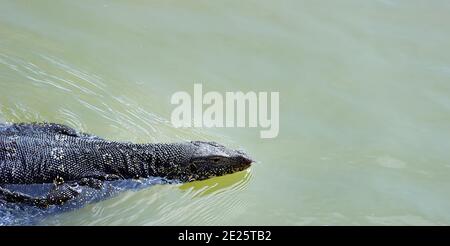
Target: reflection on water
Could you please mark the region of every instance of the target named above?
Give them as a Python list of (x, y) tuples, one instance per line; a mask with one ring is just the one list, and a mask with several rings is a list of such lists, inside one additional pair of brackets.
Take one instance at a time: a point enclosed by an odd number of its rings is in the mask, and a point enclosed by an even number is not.
[(251, 169), (243, 171), (225, 176), (217, 177), (209, 180), (197, 181), (189, 183), (184, 184), (179, 187), (181, 191), (191, 191), (195, 193), (194, 197), (197, 196), (203, 196), (212, 194), (216, 194), (222, 191), (231, 190), (238, 192), (245, 188), (251, 177)]
[[(97, 225), (107, 224), (114, 225), (136, 223), (141, 225), (180, 224), (190, 224), (196, 221), (201, 221), (205, 224), (215, 224), (228, 218), (245, 206), (237, 196), (238, 193), (244, 191), (251, 176), (249, 170), (237, 173), (204, 181), (193, 182), (188, 184), (149, 186), (148, 181), (143, 190), (139, 190), (139, 192), (122, 189), (118, 196), (100, 203), (89, 205), (81, 209), (81, 217), (79, 211), (54, 215), (41, 223), (45, 224), (55, 225), (66, 224)], [(142, 189), (142, 184), (137, 188)], [(218, 208), (220, 208), (220, 214), (218, 214)], [(147, 218), (141, 221), (140, 218)], [(104, 215), (109, 213), (109, 217)], [(156, 184), (152, 181), (152, 185)]]
[[(234, 206), (239, 203), (232, 194), (243, 191), (250, 179), (250, 171), (248, 170), (222, 177), (219, 177), (208, 180), (194, 182), (186, 184), (177, 185), (160, 178), (154, 178), (135, 180), (129, 180), (106, 182), (103, 188), (99, 190), (83, 187), (82, 192), (77, 198), (61, 206), (52, 206), (47, 209), (42, 209), (19, 204), (7, 203), (0, 201), (0, 225), (34, 225), (39, 223), (56, 225), (63, 224), (89, 224), (91, 225), (109, 223), (117, 223), (115, 220), (126, 214), (129, 210), (138, 211), (134, 213), (132, 218), (139, 218), (141, 215), (146, 217), (146, 210), (141, 209), (140, 206), (146, 206), (156, 203), (157, 196), (151, 195), (145, 199), (145, 203), (127, 203), (134, 198), (129, 194), (142, 193), (147, 189), (158, 188), (154, 185), (161, 185), (174, 186), (169, 189), (179, 188), (183, 194), (180, 201), (164, 204), (164, 208), (161, 208), (161, 213), (165, 214), (164, 218), (156, 221), (147, 221), (146, 224), (171, 223), (177, 219), (177, 214), (172, 211), (166, 212), (171, 208), (184, 201), (193, 203), (188, 207), (190, 216), (207, 220), (215, 221), (211, 218), (209, 218), (207, 206), (219, 206), (223, 203), (227, 203), (227, 206)], [(43, 196), (48, 192), (52, 185), (50, 184), (42, 185), (7, 185), (5, 188), (34, 196)], [(103, 207), (102, 203), (109, 203), (108, 199), (116, 199), (126, 203), (127, 209), (123, 210), (121, 206), (111, 206)], [(76, 220), (74, 222), (71, 213), (77, 214), (79, 209), (87, 209), (89, 215), (87, 220), (83, 215), (80, 221)], [(102, 212), (109, 209), (116, 210), (116, 216), (105, 220)], [(219, 198), (231, 196), (231, 199), (224, 200)], [(218, 194), (223, 192), (228, 194), (223, 196)], [(122, 199), (115, 196), (124, 196)], [(205, 198), (198, 200), (201, 197)], [(130, 193), (122, 194), (126, 192)]]

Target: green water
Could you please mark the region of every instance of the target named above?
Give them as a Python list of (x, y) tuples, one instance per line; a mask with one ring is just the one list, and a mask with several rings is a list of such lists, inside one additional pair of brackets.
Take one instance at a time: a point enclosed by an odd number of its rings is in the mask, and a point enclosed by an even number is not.
[[(48, 217), (41, 223), (47, 225), (398, 225), (450, 225), (450, 17), (450, 2), (443, 0), (421, 1), (417, 0), (269, 1), (173, 1), (10, 1), (0, 0), (0, 120), (13, 122), (30, 121), (47, 121), (61, 123), (114, 140), (140, 142), (167, 142), (193, 139), (212, 140), (247, 150), (258, 162), (248, 171), (209, 180), (181, 185), (161, 185), (138, 191), (127, 191), (114, 198), (86, 206), (78, 210)], [(202, 83), (205, 91), (280, 91), (280, 133), (276, 139), (259, 139), (259, 128), (175, 129), (169, 121), (174, 106), (170, 104), (170, 96), (178, 90), (193, 91), (193, 83)]]

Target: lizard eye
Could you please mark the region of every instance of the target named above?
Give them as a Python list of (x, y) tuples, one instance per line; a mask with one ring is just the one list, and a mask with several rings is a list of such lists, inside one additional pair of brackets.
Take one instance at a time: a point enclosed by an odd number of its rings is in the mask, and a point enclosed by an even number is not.
[(211, 159), (214, 163), (218, 163), (220, 160), (220, 158), (219, 157), (215, 157)]

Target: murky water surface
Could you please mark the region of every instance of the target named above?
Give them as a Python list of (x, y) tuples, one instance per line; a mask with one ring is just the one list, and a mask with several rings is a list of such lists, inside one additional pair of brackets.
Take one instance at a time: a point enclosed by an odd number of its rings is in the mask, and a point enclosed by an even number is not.
[[(62, 123), (112, 140), (142, 142), (166, 142), (196, 139), (217, 141), (230, 146), (245, 149), (259, 162), (248, 171), (205, 181), (179, 185), (152, 183), (147, 187), (122, 191), (105, 200), (93, 202), (81, 208), (43, 214), (9, 207), (2, 210), (2, 224), (95, 225), (402, 225), (450, 225), (450, 24), (450, 2), (443, 0), (423, 1), (419, 0), (269, 1), (137, 1), (10, 1), (0, 0), (0, 120), (9, 122), (46, 121)], [(169, 122), (172, 108), (169, 97), (178, 90), (193, 91), (193, 83), (203, 83), (204, 91), (280, 91), (280, 134), (276, 139), (260, 140), (258, 128), (176, 129)]]

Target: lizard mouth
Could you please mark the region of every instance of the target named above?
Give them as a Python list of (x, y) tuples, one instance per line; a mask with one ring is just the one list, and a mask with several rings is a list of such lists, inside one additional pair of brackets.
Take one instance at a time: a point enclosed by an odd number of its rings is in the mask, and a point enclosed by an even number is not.
[(241, 171), (246, 169), (250, 167), (254, 161), (253, 160), (253, 159), (246, 157), (240, 157), (238, 161), (239, 164), (237, 166), (239, 167), (238, 170)]
[(245, 164), (250, 165), (254, 162), (255, 162), (254, 160), (245, 153), (243, 152), (239, 152), (242, 154), (241, 159), (241, 161)]

